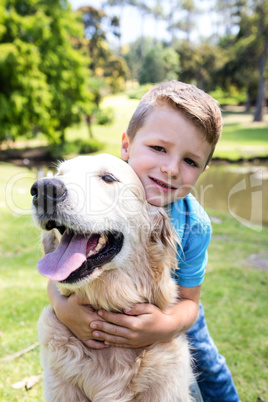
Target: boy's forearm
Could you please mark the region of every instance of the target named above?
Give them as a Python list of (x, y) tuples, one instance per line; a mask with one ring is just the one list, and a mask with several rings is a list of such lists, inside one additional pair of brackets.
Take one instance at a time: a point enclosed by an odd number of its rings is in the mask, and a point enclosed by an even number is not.
[(198, 305), (199, 304), (194, 301), (186, 299), (182, 300), (177, 304), (172, 307), (171, 312), (172, 315), (174, 320), (174, 325), (177, 330), (178, 335), (180, 333), (185, 332), (192, 327), (192, 326), (195, 322), (198, 316), (198, 313), (199, 309)]
[(194, 287), (185, 287), (179, 286), (179, 290), (180, 300), (177, 304), (172, 307), (172, 314), (174, 319), (174, 323), (177, 329), (177, 333), (185, 332), (192, 327), (196, 320), (198, 316), (199, 310), (199, 303), (201, 291), (201, 285)]

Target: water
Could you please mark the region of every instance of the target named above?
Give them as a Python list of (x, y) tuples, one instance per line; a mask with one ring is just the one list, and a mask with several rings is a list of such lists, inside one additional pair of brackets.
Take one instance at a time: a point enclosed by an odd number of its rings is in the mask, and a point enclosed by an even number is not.
[(227, 213), (239, 222), (245, 226), (260, 225), (268, 225), (268, 162), (267, 164), (257, 165), (214, 165), (210, 166), (209, 170), (203, 173), (199, 179), (193, 192), (196, 197), (204, 208), (210, 208)]

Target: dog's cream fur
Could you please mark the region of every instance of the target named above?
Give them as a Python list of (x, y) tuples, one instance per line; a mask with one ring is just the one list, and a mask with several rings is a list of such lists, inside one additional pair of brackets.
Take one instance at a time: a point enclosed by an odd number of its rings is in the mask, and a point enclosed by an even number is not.
[[(176, 243), (171, 225), (163, 209), (151, 206), (146, 201), (142, 185), (133, 170), (124, 162), (108, 154), (90, 157), (80, 157), (62, 163), (59, 167), (58, 179), (63, 181), (68, 191), (68, 196), (64, 202), (57, 205), (57, 219), (66, 226), (81, 233), (102, 232), (113, 230), (122, 232), (124, 236), (123, 247), (113, 261), (97, 269), (89, 276), (74, 284), (57, 283), (62, 294), (68, 296), (74, 292), (87, 297), (88, 303), (96, 310), (102, 308), (110, 311), (119, 312), (138, 303), (151, 303), (164, 310), (176, 302), (178, 298), (176, 282), (171, 278), (171, 268), (176, 266)], [(103, 350), (89, 349), (70, 332), (57, 318), (51, 306), (44, 309), (39, 322), (39, 333), (44, 369), (45, 399), (50, 402), (81, 401), (104, 402), (124, 402), (131, 401), (154, 402), (191, 402), (189, 390), (191, 376), (190, 357), (185, 335), (181, 335), (169, 342), (154, 344), (146, 348), (130, 349), (110, 347)], [(57, 244), (54, 231), (46, 232), (43, 241), (45, 252), (51, 252)], [(37, 208), (33, 208), (33, 215), (36, 222), (43, 228), (47, 217), (40, 213)], [(118, 180), (108, 184), (100, 178), (107, 173), (111, 174)]]

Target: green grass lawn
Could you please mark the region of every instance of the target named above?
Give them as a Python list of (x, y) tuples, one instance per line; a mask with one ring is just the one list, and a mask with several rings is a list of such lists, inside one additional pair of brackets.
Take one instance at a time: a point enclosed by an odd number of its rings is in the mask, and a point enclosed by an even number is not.
[[(267, 334), (268, 320), (267, 288), (268, 282), (268, 272), (257, 269), (252, 265), (250, 255), (257, 255), (267, 259), (268, 228), (264, 228), (260, 233), (241, 226), (232, 219), (210, 210), (210, 215), (217, 218), (219, 223), (213, 223), (213, 236), (209, 251), (209, 262), (202, 292), (202, 300), (205, 307), (208, 325), (212, 336), (221, 352), (226, 358), (243, 402), (256, 402), (258, 397), (265, 399), (268, 394), (268, 338)], [(0, 306), (0, 358), (13, 354), (37, 342), (36, 324), (43, 306), (47, 304), (46, 280), (37, 273), (36, 264), (41, 255), (39, 243), (39, 232), (33, 225), (29, 214), (30, 202), (29, 188), (35, 179), (35, 173), (7, 164), (0, 163), (0, 222), (1, 226), (0, 241)], [(42, 401), (42, 381), (27, 392), (24, 388), (17, 390), (11, 388), (13, 384), (27, 377), (42, 374), (39, 356), (39, 347), (10, 362), (0, 361), (0, 401)]]
[(225, 158), (230, 160), (249, 159), (259, 157), (268, 157), (268, 117), (266, 114), (263, 122), (253, 122), (252, 114), (235, 111), (231, 112), (223, 112), (224, 126), (222, 136), (215, 150), (214, 157)]

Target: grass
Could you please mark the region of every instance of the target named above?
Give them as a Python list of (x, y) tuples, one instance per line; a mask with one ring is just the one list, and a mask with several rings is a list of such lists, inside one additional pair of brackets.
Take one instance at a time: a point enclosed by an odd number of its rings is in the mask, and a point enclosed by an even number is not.
[[(208, 325), (212, 336), (221, 353), (225, 356), (234, 378), (242, 402), (256, 402), (258, 397), (266, 400), (268, 393), (268, 339), (267, 335), (268, 319), (267, 290), (268, 272), (257, 269), (252, 265), (250, 255), (257, 255), (267, 259), (268, 227), (259, 232), (241, 226), (231, 218), (214, 211), (209, 211), (210, 215), (217, 218), (217, 223), (213, 223), (213, 236), (209, 251), (209, 261), (205, 280), (202, 290), (202, 301), (205, 308)], [(47, 304), (46, 280), (37, 273), (36, 264), (41, 255), (39, 244), (39, 232), (33, 225), (29, 214), (30, 200), (29, 188), (36, 178), (35, 172), (0, 162), (0, 306), (0, 359), (28, 347), (37, 341), (37, 321), (43, 306)], [(243, 155), (257, 155), (264, 150), (268, 157), (268, 123), (253, 124), (251, 114), (225, 112), (224, 116), (225, 126), (223, 136), (218, 147), (219, 156), (226, 155), (236, 157)], [(23, 388), (19, 390), (12, 389), (12, 385), (26, 377), (42, 374), (38, 347), (32, 351), (10, 362), (0, 361), (0, 401), (42, 401), (42, 381), (28, 391)], [(105, 99), (105, 106), (114, 106), (117, 119), (112, 126), (93, 126), (94, 136), (107, 144), (103, 151), (119, 156), (121, 136), (138, 102), (137, 100), (128, 100), (123, 94)], [(79, 138), (88, 138), (87, 127), (82, 125), (68, 130), (67, 137), (72, 140)]]
[(213, 157), (228, 159), (234, 161), (241, 159), (245, 159), (246, 160), (259, 157), (266, 158), (268, 157), (268, 119), (266, 114), (263, 122), (253, 122), (253, 118), (251, 113), (244, 113), (238, 110), (239, 111), (227, 112), (223, 112), (224, 125), (222, 137), (217, 146)]
[[(40, 236), (38, 230), (34, 228), (29, 214), (25, 214), (30, 206), (30, 196), (29, 191), (30, 185), (35, 179), (35, 174), (24, 169), (1, 163), (0, 168), (0, 207), (1, 211), (0, 216), (1, 227), (0, 238), (0, 303), (1, 307), (0, 318), (0, 358), (13, 354), (37, 342), (36, 324), (43, 307), (47, 302), (46, 289), (46, 282), (37, 272), (35, 268), (37, 261), (41, 254), (38, 240)], [(37, 384), (32, 390), (27, 392), (23, 389), (14, 391), (11, 385), (29, 376), (42, 374), (42, 370), (40, 365), (39, 348), (38, 348), (16, 360), (5, 363), (0, 362), (0, 401), (42, 401), (42, 383)], [(17, 214), (22, 212), (22, 216)]]

